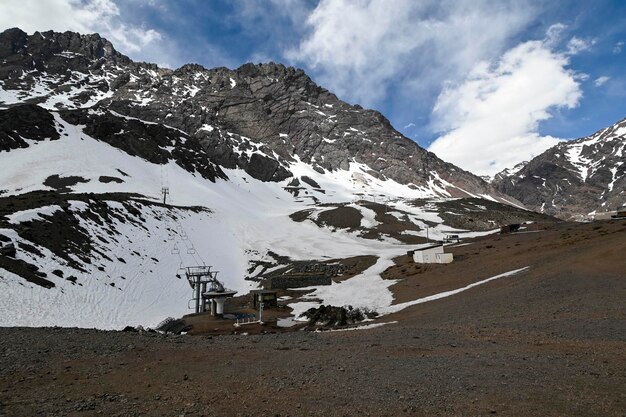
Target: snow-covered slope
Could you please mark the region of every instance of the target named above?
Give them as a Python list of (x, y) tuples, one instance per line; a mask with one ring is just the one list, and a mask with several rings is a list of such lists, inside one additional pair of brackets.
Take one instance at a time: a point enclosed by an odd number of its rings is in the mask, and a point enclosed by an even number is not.
[[(48, 32), (29, 36), (17, 29), (0, 33), (0, 298), (0, 326), (43, 325), (119, 328), (128, 325), (153, 325), (168, 316), (182, 316), (192, 292), (187, 281), (176, 276), (179, 267), (206, 264), (221, 272), (218, 278), (241, 294), (258, 285), (261, 264), (266, 271), (294, 261), (329, 261), (364, 255), (376, 256), (375, 264), (358, 276), (317, 291), (328, 302), (354, 297), (354, 305), (384, 310), (392, 300), (389, 284), (379, 276), (393, 258), (430, 239), (441, 239), (448, 233), (470, 236), (495, 230), (500, 224), (544, 218), (500, 201), (518, 204), (478, 178), (438, 159), (395, 131), (380, 113), (348, 105), (315, 84), (301, 71), (279, 65), (247, 65), (234, 71), (223, 68), (208, 70), (192, 64), (173, 71), (130, 61), (99, 36)], [(163, 205), (162, 189), (169, 191)]]
[[(174, 71), (151, 64), (137, 63), (118, 53), (108, 41), (96, 35), (47, 32), (28, 35), (17, 28), (0, 33), (0, 108), (22, 103), (36, 104), (49, 109), (70, 109), (98, 107), (126, 116), (173, 127), (196, 139), (213, 163), (225, 168), (240, 168), (255, 178), (265, 181), (281, 181), (292, 176), (291, 165), (301, 160), (321, 173), (348, 169), (352, 162), (366, 166), (368, 172), (380, 179), (392, 179), (401, 184), (428, 190), (432, 196), (461, 197), (488, 195), (501, 201), (517, 203), (477, 177), (441, 160), (395, 130), (381, 113), (345, 103), (313, 82), (303, 71), (277, 64), (245, 65), (235, 70), (223, 68), (207, 69), (199, 65), (186, 65)], [(100, 134), (110, 134), (106, 126), (100, 125)], [(88, 115), (82, 115), (79, 124), (87, 124)]]
[[(54, 325), (113, 328), (139, 324), (152, 325), (168, 316), (179, 316), (187, 312), (187, 302), (191, 295), (189, 283), (176, 277), (178, 267), (206, 263), (220, 271), (219, 277), (227, 286), (244, 293), (258, 284), (248, 280), (250, 266), (258, 262), (275, 262), (272, 253), (294, 260), (327, 260), (362, 255), (379, 256), (375, 269), (367, 272), (377, 296), (361, 298), (371, 308), (382, 308), (391, 302), (390, 283), (382, 280), (377, 270), (387, 266), (392, 258), (406, 252), (408, 241), (414, 245), (425, 241), (427, 226), (430, 239), (441, 239), (448, 233), (472, 235), (470, 231), (449, 226), (440, 216), (442, 199), (433, 200), (428, 189), (413, 189), (389, 179), (383, 180), (372, 177), (361, 164), (351, 163), (348, 169), (322, 174), (301, 161), (289, 165), (296, 177), (279, 182), (263, 182), (238, 169), (224, 170), (225, 178), (206, 178), (194, 171), (190, 172), (173, 159), (155, 163), (87, 135), (87, 127), (72, 125), (56, 112), (51, 112), (58, 139), (23, 140), (27, 146), (0, 153), (1, 176), (0, 181), (0, 240), (17, 248), (15, 257), (2, 257), (1, 268), (0, 325)], [(358, 230), (307, 220), (294, 221), (290, 216), (305, 209), (320, 213), (340, 206), (352, 207), (362, 214)], [(474, 212), (488, 213), (484, 206), (476, 205), (459, 206), (455, 219)], [(161, 190), (168, 186), (170, 193), (167, 206), (161, 203)], [(394, 233), (380, 227), (394, 221)], [(376, 212), (383, 206), (387, 220)], [(488, 222), (483, 230), (499, 226)]]
[(512, 171), (498, 174), (494, 182), (500, 190), (516, 198), (532, 209), (545, 213), (567, 219), (585, 219), (598, 213), (614, 211), (626, 206), (626, 118), (587, 137), (572, 141), (561, 143)]

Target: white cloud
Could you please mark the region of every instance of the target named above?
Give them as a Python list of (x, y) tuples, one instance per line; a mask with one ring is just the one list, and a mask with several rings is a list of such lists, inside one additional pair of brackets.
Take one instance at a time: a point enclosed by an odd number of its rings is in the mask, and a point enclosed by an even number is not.
[(624, 45), (624, 41), (620, 41), (616, 43), (612, 50), (613, 54), (617, 54), (616, 55), (621, 53)]
[(596, 40), (594, 39), (583, 39), (575, 36), (570, 39), (566, 47), (567, 49), (567, 54), (574, 55), (584, 51), (588, 50), (595, 44)]
[(404, 126), (404, 129), (408, 129), (416, 127), (415, 123), (411, 122)]
[(606, 76), (600, 76), (593, 81), (594, 86), (599, 87), (600, 87), (610, 80), (610, 77)]
[(541, 136), (538, 131), (540, 122), (549, 119), (553, 110), (561, 108), (572, 108), (577, 106), (582, 94), (579, 84), (573, 72), (567, 68), (569, 62), (565, 54), (553, 52), (543, 41), (528, 41), (509, 50), (493, 63), (484, 62), (476, 65), (467, 79), (460, 83), (448, 85), (440, 94), (433, 112), (434, 126), (445, 133), (428, 148), (442, 158), (476, 174), (492, 175), (519, 162), (530, 159), (557, 143), (559, 139), (549, 136)]
[[(159, 32), (153, 29), (126, 23), (116, 3), (110, 0), (4, 0), (0, 4), (0, 28), (18, 27), (29, 33), (48, 30), (63, 31), (75, 31), (81, 33), (99, 33), (113, 43), (117, 49), (126, 54), (138, 56), (152, 56), (157, 57), (165, 55), (159, 53), (161, 47), (160, 42), (163, 38)], [(147, 49), (152, 53), (146, 54)]]
[(578, 81), (585, 81), (589, 79), (590, 78), (589, 74), (582, 72), (577, 72), (573, 74), (574, 79)]
[(371, 106), (386, 96), (389, 85), (401, 80), (411, 93), (423, 93), (425, 88), (439, 86), (444, 79), (455, 78), (469, 70), (477, 61), (490, 58), (500, 53), (508, 41), (528, 24), (535, 10), (525, 2), (511, 1), (494, 2), (481, 0), (426, 0), (422, 1), (398, 0), (392, 3), (381, 0), (322, 0), (307, 18), (306, 25), (309, 31), (297, 47), (286, 52), (287, 57), (314, 70), (319, 81), (345, 99)]
[(567, 26), (561, 23), (557, 23), (552, 25), (547, 29), (545, 42), (547, 46), (553, 47), (559, 44), (562, 40), (563, 34), (567, 28)]

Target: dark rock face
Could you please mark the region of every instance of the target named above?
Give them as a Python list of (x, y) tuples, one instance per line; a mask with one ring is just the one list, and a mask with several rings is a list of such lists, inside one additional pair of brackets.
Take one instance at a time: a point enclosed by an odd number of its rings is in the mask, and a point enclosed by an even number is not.
[(72, 188), (68, 188), (79, 183), (85, 183), (89, 181), (79, 176), (60, 177), (60, 176), (56, 174), (50, 176), (45, 180), (43, 184), (47, 186), (55, 189), (61, 192), (70, 192)]
[[(37, 86), (54, 94), (64, 94), (73, 88), (77, 90), (74, 99), (77, 104), (83, 104), (91, 99), (109, 91), (109, 82), (99, 77), (102, 73), (102, 66), (106, 63), (113, 66), (133, 66), (132, 61), (116, 51), (110, 42), (96, 34), (82, 35), (71, 32), (58, 33), (50, 31), (41, 33), (37, 32), (30, 36), (15, 27), (0, 34), (0, 58), (3, 62), (0, 66), (0, 80), (4, 82), (4, 87), (17, 90), (30, 90)], [(22, 102), (41, 103), (47, 95), (38, 94), (38, 97), (26, 97)], [(87, 74), (95, 74), (95, 79), (90, 78)]]
[(626, 119), (587, 137), (569, 142), (559, 144), (533, 159), (516, 172), (498, 174), (493, 182), (500, 191), (514, 197), (533, 210), (566, 219), (581, 219), (593, 212), (613, 211), (626, 204), (626, 155), (624, 151), (626, 144)]
[(8, 151), (12, 149), (23, 148), (28, 147), (28, 143), (23, 138), (39, 141), (46, 140), (56, 140), (60, 137), (55, 127), (54, 117), (46, 110), (36, 105), (21, 105), (5, 110), (0, 110), (0, 151)]
[(246, 171), (254, 178), (264, 181), (280, 181), (291, 176), (289, 172), (285, 168), (281, 167), (277, 161), (266, 156), (254, 153), (250, 159)]
[(199, 172), (204, 178), (214, 181), (217, 177), (226, 178), (222, 170), (211, 162), (209, 156), (196, 138), (189, 136), (183, 132), (158, 124), (148, 124), (138, 120), (125, 118), (106, 111), (71, 110), (61, 112), (63, 119), (75, 125), (85, 125), (83, 131), (90, 136), (120, 149), (133, 156), (138, 156), (150, 162), (157, 164), (164, 164), (171, 160), (175, 160), (178, 165), (191, 172)]
[[(253, 177), (266, 181), (280, 181), (292, 176), (289, 166), (298, 160), (308, 164), (320, 173), (349, 168), (351, 163), (363, 164), (365, 171), (380, 179), (391, 179), (414, 188), (422, 187), (439, 194), (460, 197), (472, 194), (487, 194), (503, 199), (507, 198), (481, 179), (439, 159), (396, 131), (382, 114), (340, 101), (335, 95), (317, 85), (301, 70), (273, 63), (256, 65), (246, 64), (236, 70), (224, 68), (207, 69), (191, 63), (176, 70), (162, 69), (153, 64), (135, 63), (115, 50), (109, 42), (98, 35), (47, 32), (28, 35), (18, 29), (11, 29), (0, 34), (0, 87), (18, 97), (0, 104), (5, 107), (18, 103), (44, 104), (48, 108), (69, 109), (91, 107), (97, 103), (100, 109), (179, 129), (194, 140), (185, 142), (185, 146), (199, 146), (204, 150), (198, 154), (223, 167), (244, 169)], [(125, 151), (141, 154), (149, 160), (161, 160), (165, 157), (154, 145), (151, 149), (132, 140), (123, 145)], [(110, 129), (111, 117), (91, 114), (87, 128), (102, 139), (112, 137), (100, 131)], [(78, 122), (88, 116), (71, 116), (64, 112), (64, 118)], [(103, 122), (95, 122), (97, 117), (105, 117)]]

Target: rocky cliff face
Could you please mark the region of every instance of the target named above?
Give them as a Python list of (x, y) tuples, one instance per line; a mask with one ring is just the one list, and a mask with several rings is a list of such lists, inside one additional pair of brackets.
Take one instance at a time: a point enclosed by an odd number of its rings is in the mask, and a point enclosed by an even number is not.
[(626, 205), (626, 119), (625, 119), (590, 136), (573, 141), (561, 143), (512, 171), (499, 173), (493, 181), (499, 190), (516, 198), (533, 210), (567, 219), (582, 219), (595, 213), (613, 211)]
[(180, 129), (194, 144), (198, 142), (211, 163), (222, 167), (243, 169), (255, 178), (265, 181), (282, 181), (293, 176), (293, 164), (305, 163), (321, 173), (348, 169), (351, 163), (359, 163), (363, 172), (381, 180), (391, 179), (427, 195), (459, 197), (489, 195), (503, 201), (513, 201), (479, 178), (439, 159), (396, 131), (385, 117), (378, 112), (347, 104), (328, 91), (316, 85), (303, 71), (277, 64), (247, 64), (235, 70), (224, 68), (207, 69), (198, 65), (186, 65), (176, 70), (162, 69), (152, 64), (136, 63), (116, 51), (111, 43), (97, 35), (47, 32), (28, 35), (17, 28), (0, 33), (0, 106), (8, 107), (21, 103), (37, 104), (50, 109), (67, 110), (92, 108), (78, 116), (63, 115), (79, 123), (106, 125), (97, 120), (108, 112)]

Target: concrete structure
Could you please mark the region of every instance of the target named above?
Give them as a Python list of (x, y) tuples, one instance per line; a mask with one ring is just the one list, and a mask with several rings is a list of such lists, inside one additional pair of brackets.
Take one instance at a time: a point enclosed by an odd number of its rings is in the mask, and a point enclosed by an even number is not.
[(437, 244), (431, 246), (414, 250), (408, 253), (412, 255), (414, 262), (419, 263), (451, 263), (453, 260), (453, 254), (449, 253), (444, 253), (444, 248), (443, 244)]
[(263, 303), (265, 308), (274, 307), (278, 307), (277, 296), (277, 291), (273, 290), (252, 290), (250, 292), (253, 298), (253, 308), (255, 309), (259, 308), (260, 304)]
[(224, 290), (220, 291), (209, 291), (202, 294), (203, 304), (202, 308), (202, 312), (209, 311), (211, 312), (211, 315), (218, 316), (222, 316), (224, 313), (224, 304), (227, 298), (233, 297), (236, 293), (236, 291), (228, 290)]
[[(211, 266), (202, 265), (204, 266), (195, 266), (185, 267), (180, 269), (187, 279), (193, 291), (193, 298), (189, 301), (194, 304), (195, 313), (203, 313), (210, 309), (211, 315), (223, 315), (224, 311), (224, 304), (226, 299), (235, 295), (236, 291), (225, 289), (221, 282), (217, 280), (218, 271), (211, 271)], [(180, 277), (180, 273), (176, 276)]]
[(444, 239), (444, 243), (458, 243), (460, 242), (460, 238), (458, 234), (449, 234), (451, 235), (446, 235)]
[(621, 209), (623, 210), (617, 210), (615, 214), (611, 216), (611, 218), (616, 219), (626, 219), (626, 210)]

